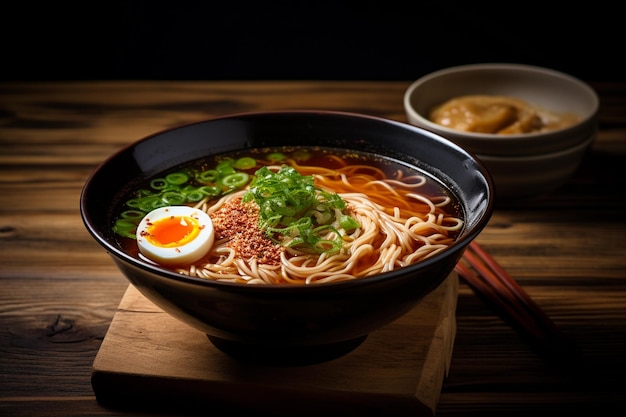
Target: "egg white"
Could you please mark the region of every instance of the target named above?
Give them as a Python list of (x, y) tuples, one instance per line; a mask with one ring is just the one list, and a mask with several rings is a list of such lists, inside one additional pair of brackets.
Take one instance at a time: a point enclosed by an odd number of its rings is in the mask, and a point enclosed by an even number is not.
[[(169, 206), (156, 209), (147, 214), (138, 225), (136, 234), (137, 242), (140, 253), (148, 259), (157, 263), (169, 266), (187, 264), (193, 263), (206, 255), (214, 244), (214, 228), (211, 219), (207, 213), (198, 209), (186, 206)], [(176, 217), (183, 216), (197, 220), (198, 224), (196, 231), (198, 235), (188, 242), (181, 244), (175, 243), (163, 246), (152, 242), (147, 236), (154, 224), (166, 218), (172, 216)]]

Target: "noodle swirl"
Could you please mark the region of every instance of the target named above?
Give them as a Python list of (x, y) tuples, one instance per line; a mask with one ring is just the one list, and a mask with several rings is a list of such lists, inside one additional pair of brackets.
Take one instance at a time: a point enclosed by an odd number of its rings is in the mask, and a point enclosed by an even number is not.
[[(249, 223), (239, 227), (250, 241), (242, 243), (240, 236), (225, 238), (218, 235), (212, 250), (203, 262), (186, 268), (177, 269), (177, 272), (206, 279), (259, 285), (288, 284), (303, 285), (348, 280), (391, 271), (426, 259), (444, 250), (452, 244), (464, 225), (463, 220), (453, 214), (452, 199), (446, 195), (431, 197), (419, 191), (427, 182), (427, 177), (418, 174), (406, 176), (398, 170), (391, 179), (381, 170), (372, 166), (361, 164), (347, 165), (334, 169), (296, 164), (295, 160), (287, 162), (303, 175), (313, 175), (318, 187), (338, 194), (348, 204), (343, 214), (350, 214), (361, 226), (349, 233), (338, 226), (328, 232), (328, 239), (335, 239), (338, 232), (343, 242), (341, 250), (333, 254), (315, 254), (281, 246), (267, 239), (263, 242), (249, 230), (255, 218), (245, 219)], [(212, 205), (203, 200), (195, 206), (206, 211), (219, 226), (220, 216), (228, 216), (228, 207), (240, 205), (242, 212), (253, 213), (250, 207), (241, 207), (241, 198), (246, 190), (224, 196)], [(243, 255), (244, 251), (242, 245), (252, 245), (259, 255)]]

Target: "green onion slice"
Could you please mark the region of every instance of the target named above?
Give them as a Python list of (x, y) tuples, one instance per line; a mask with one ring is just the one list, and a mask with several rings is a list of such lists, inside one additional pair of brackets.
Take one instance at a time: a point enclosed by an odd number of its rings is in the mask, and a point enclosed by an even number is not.
[(235, 188), (241, 187), (247, 184), (249, 179), (249, 174), (242, 172), (236, 172), (231, 174), (227, 175), (221, 180), (222, 184), (228, 187)]
[(189, 176), (186, 173), (182, 172), (174, 172), (176, 173), (171, 173), (166, 176), (165, 179), (169, 184), (178, 185), (184, 184), (185, 183), (189, 180)]
[(238, 159), (233, 163), (234, 168), (245, 170), (254, 168), (256, 166), (257, 162), (254, 158), (248, 157), (243, 157)]

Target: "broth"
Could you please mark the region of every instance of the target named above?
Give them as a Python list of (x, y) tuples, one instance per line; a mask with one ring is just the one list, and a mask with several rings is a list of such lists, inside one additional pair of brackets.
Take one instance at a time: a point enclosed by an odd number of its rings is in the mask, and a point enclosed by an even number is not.
[[(190, 265), (160, 266), (179, 273), (209, 279), (251, 284), (311, 284), (359, 278), (393, 270), (433, 256), (453, 243), (463, 229), (463, 213), (458, 200), (442, 183), (429, 174), (394, 160), (367, 153), (329, 148), (282, 147), (278, 148), (252, 149), (202, 158), (169, 170), (150, 179), (122, 198), (124, 205), (118, 208), (114, 228), (120, 246), (126, 253), (149, 262), (140, 251), (133, 227), (151, 210), (160, 206), (188, 205), (206, 212), (212, 218), (216, 242), (206, 256)], [(302, 198), (310, 205), (301, 207), (289, 205)], [(304, 199), (305, 190), (311, 194)]]

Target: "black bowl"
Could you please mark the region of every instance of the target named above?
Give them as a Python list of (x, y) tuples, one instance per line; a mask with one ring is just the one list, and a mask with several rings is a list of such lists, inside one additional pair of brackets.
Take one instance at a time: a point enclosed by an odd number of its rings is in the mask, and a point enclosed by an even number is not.
[[(450, 274), (466, 247), (485, 227), (492, 213), (494, 197), (492, 180), (484, 167), (475, 157), (451, 142), (414, 126), (381, 118), (349, 113), (322, 111), (288, 111), (239, 114), (216, 118), (156, 133), (126, 147), (105, 161), (87, 180), (81, 195), (80, 208), (85, 226), (96, 241), (103, 246), (124, 275), (142, 294), (172, 316), (207, 334), (212, 343), (224, 352), (238, 358), (277, 364), (310, 363), (328, 360), (343, 355), (356, 347), (373, 331), (392, 322), (409, 311), (427, 294), (436, 288)], [(465, 218), (464, 229), (453, 245), (439, 254), (416, 264), (375, 276), (348, 281), (304, 286), (282, 285), (250, 285), (226, 283), (184, 276), (158, 267), (130, 256), (120, 249), (111, 230), (114, 203), (129, 185), (180, 164), (205, 156), (242, 149), (271, 147), (284, 145), (320, 146), (365, 151), (395, 159), (430, 173), (448, 187), (461, 203)]]

